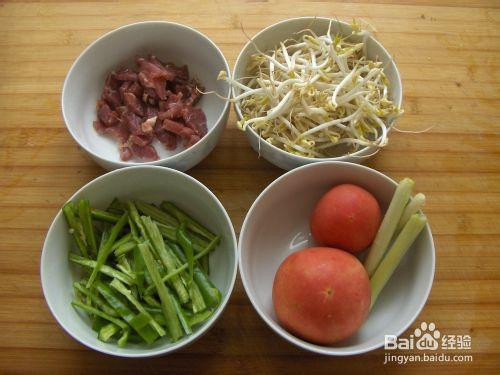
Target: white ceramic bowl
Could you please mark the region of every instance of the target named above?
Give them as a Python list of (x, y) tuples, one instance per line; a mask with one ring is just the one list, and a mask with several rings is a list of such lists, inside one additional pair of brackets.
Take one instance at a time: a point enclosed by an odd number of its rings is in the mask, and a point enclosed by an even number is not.
[(278, 334), (290, 342), (306, 350), (327, 355), (354, 355), (376, 349), (384, 345), (384, 334), (401, 335), (416, 318), (425, 304), (432, 286), (435, 266), (435, 251), (431, 232), (428, 225), (421, 233), (384, 289), (365, 323), (355, 335), (333, 346), (319, 346), (300, 339), (286, 331), (279, 325), (272, 305), (272, 287), (275, 274), (282, 261), (290, 254), (299, 249), (311, 246), (315, 243), (310, 236), (309, 221), (312, 209), (321, 196), (333, 186), (343, 183), (352, 183), (362, 186), (374, 195), (385, 212), (397, 185), (393, 180), (370, 168), (355, 164), (342, 162), (320, 162), (298, 168), (283, 175), (267, 187), (254, 202), (245, 219), (240, 233), (239, 244), (239, 267), (244, 287), (254, 307), (265, 322)]
[(125, 357), (145, 357), (161, 355), (174, 351), (194, 341), (206, 332), (220, 316), (228, 301), (234, 285), (237, 271), (236, 237), (231, 221), (223, 206), (209, 189), (193, 178), (181, 172), (167, 168), (151, 166), (138, 166), (110, 172), (88, 183), (74, 194), (69, 200), (86, 198), (90, 200), (92, 207), (105, 208), (115, 197), (126, 198), (140, 198), (146, 201), (157, 203), (167, 199), (171, 200), (196, 218), (214, 232), (222, 236), (221, 243), (210, 256), (211, 269), (210, 278), (219, 289), (223, 297), (220, 305), (210, 319), (194, 330), (193, 334), (171, 344), (167, 339), (162, 339), (151, 345), (143, 344), (128, 344), (122, 349), (115, 343), (105, 343), (98, 340), (86, 314), (76, 310), (70, 304), (74, 297), (72, 283), (79, 280), (80, 268), (70, 263), (68, 259), (68, 251), (74, 247), (73, 240), (70, 235), (63, 215), (59, 212), (52, 223), (46, 237), (41, 258), (41, 280), (44, 296), (51, 312), (63, 329), (75, 339), (88, 347), (103, 353)]
[(204, 95), (196, 106), (201, 106), (207, 117), (208, 134), (193, 146), (185, 150), (179, 148), (174, 151), (169, 151), (156, 139), (154, 145), (161, 159), (153, 162), (141, 162), (138, 158), (124, 163), (120, 160), (117, 142), (110, 137), (98, 134), (93, 127), (93, 122), (96, 118), (96, 103), (101, 95), (105, 79), (110, 72), (123, 66), (134, 67), (134, 56), (152, 54), (165, 61), (188, 65), (190, 77), (197, 77), (207, 91), (215, 91), (226, 97), (230, 94), (229, 86), (223, 81), (217, 81), (218, 73), (222, 70), (229, 72), (228, 63), (219, 48), (207, 37), (193, 28), (175, 23), (159, 21), (150, 21), (123, 26), (102, 36), (85, 49), (72, 66), (65, 80), (62, 93), (62, 112), (67, 128), (77, 143), (102, 167), (109, 170), (127, 166), (148, 164), (166, 166), (180, 170), (186, 170), (193, 167), (208, 155), (216, 145), (226, 125), (230, 107), (229, 102), (222, 100), (214, 95)]
[[(301, 17), (281, 21), (262, 30), (252, 38), (252, 43), (248, 42), (240, 53), (236, 61), (233, 72), (233, 78), (238, 79), (247, 76), (246, 69), (250, 56), (257, 52), (255, 45), (262, 51), (274, 48), (280, 42), (292, 36), (292, 34), (308, 28), (311, 29), (319, 35), (323, 35), (327, 32), (330, 18), (314, 17)], [(307, 164), (326, 160), (345, 161), (360, 163), (375, 153), (376, 148), (372, 146), (363, 148), (353, 154), (330, 158), (309, 158), (291, 154), (262, 140), (252, 128), (247, 126), (246, 135), (252, 147), (260, 155), (273, 164), (283, 169), (288, 170)], [(366, 48), (367, 58), (376, 59), (384, 63), (384, 71), (391, 85), (389, 96), (397, 106), (402, 106), (402, 84), (398, 70), (390, 54), (377, 40), (369, 36), (366, 42)], [(332, 34), (338, 33), (344, 36), (351, 35), (352, 30), (348, 24), (340, 21), (332, 20)], [(235, 109), (238, 119), (242, 119), (242, 113), (239, 105), (235, 102)], [(233, 97), (240, 93), (240, 89), (232, 88)], [(351, 40), (361, 42), (361, 37), (352, 36)]]

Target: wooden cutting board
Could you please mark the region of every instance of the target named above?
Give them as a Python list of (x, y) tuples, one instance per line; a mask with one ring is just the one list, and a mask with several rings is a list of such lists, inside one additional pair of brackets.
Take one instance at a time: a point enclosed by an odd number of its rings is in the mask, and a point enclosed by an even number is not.
[[(494, 373), (500, 364), (500, 87), (500, 2), (483, 0), (359, 1), (346, 2), (238, 1), (161, 1), (99, 2), (61, 1), (45, 2), (0, 1), (0, 109), (2, 116), (0, 123), (0, 373), (54, 372), (99, 372), (160, 371), (210, 373), (314, 373), (386, 371), (417, 372), (432, 370)], [(421, 321), (434, 321), (444, 335), (471, 335), (472, 349), (463, 351), (452, 350), (447, 353), (473, 355), (473, 362), (384, 364), (384, 349), (356, 357), (332, 358), (308, 354), (277, 338), (253, 310), (239, 280), (224, 316), (208, 334), (190, 347), (167, 357), (144, 360), (127, 360), (105, 356), (89, 350), (69, 337), (51, 317), (43, 298), (39, 280), (39, 258), (46, 230), (64, 201), (83, 184), (104, 173), (70, 138), (60, 114), (60, 96), (63, 79), (73, 61), (90, 42), (113, 28), (136, 21), (158, 19), (189, 24), (211, 37), (221, 48), (231, 64), (246, 41), (239, 24), (251, 35), (270, 24), (288, 17), (307, 15), (331, 16), (343, 19), (360, 18), (373, 26), (379, 39), (395, 57), (403, 78), (405, 114), (398, 123), (400, 129), (418, 131), (433, 126), (426, 134), (391, 133), (390, 145), (366, 164), (396, 179), (410, 175), (428, 198), (426, 209), (435, 236), (437, 259), (435, 282), (427, 304), (411, 329), (402, 336), (408, 337)], [(225, 206), (238, 232), (248, 208), (263, 188), (284, 172), (257, 157), (248, 145), (243, 133), (236, 129), (233, 113), (226, 132), (212, 154), (189, 173), (213, 190)], [(418, 352), (399, 350), (396, 354), (414, 354)]]

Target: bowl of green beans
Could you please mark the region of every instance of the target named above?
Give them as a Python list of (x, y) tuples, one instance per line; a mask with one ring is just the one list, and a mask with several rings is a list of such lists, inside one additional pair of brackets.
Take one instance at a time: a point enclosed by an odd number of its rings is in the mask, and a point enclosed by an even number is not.
[(53, 221), (46, 236), (41, 258), (41, 280), (43, 292), (50, 311), (64, 330), (79, 342), (102, 353), (125, 357), (146, 357), (163, 355), (181, 348), (196, 340), (212, 326), (224, 310), (234, 286), (237, 270), (236, 236), (230, 218), (221, 203), (209, 189), (195, 179), (179, 171), (156, 166), (137, 166), (113, 171), (95, 179), (76, 192), (64, 205)]

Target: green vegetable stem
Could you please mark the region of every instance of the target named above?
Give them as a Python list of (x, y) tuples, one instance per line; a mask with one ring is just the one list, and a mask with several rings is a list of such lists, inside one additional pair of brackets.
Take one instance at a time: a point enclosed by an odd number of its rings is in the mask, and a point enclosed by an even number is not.
[(414, 184), (413, 180), (405, 177), (398, 185), (389, 206), (376, 235), (370, 250), (365, 260), (364, 265), (369, 276), (372, 276), (383, 257), (392, 238), (396, 230), (396, 227), (402, 215), (406, 205), (411, 195)]
[(371, 308), (374, 306), (380, 293), (394, 272), (406, 253), (422, 230), (427, 222), (426, 216), (419, 214), (413, 214), (408, 221), (394, 242), (384, 258), (370, 279), (371, 291)]

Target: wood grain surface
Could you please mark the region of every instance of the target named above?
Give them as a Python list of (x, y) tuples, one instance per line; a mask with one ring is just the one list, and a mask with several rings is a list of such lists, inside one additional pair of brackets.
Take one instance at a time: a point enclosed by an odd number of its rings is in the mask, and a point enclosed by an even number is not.
[[(0, 271), (0, 373), (172, 372), (197, 373), (292, 373), (411, 372), (435, 371), (497, 373), (500, 365), (500, 107), (500, 1), (466, 0), (389, 0), (332, 2), (252, 1), (164, 1), (96, 2), (65, 1), (39, 2), (1, 0), (0, 5)], [(473, 354), (472, 363), (420, 363), (384, 365), (383, 349), (355, 357), (333, 358), (306, 353), (283, 341), (266, 326), (250, 305), (239, 278), (228, 307), (215, 327), (198, 342), (175, 354), (154, 359), (132, 360), (109, 357), (89, 350), (69, 337), (56, 323), (44, 302), (39, 279), (39, 261), (42, 245), (49, 224), (65, 200), (85, 183), (104, 173), (75, 143), (65, 128), (60, 112), (60, 96), (63, 79), (74, 59), (95, 38), (119, 26), (141, 20), (168, 20), (191, 25), (212, 38), (221, 48), (232, 66), (246, 39), (240, 29), (240, 22), (251, 36), (265, 26), (288, 17), (307, 15), (333, 16), (342, 19), (360, 18), (372, 25), (379, 40), (394, 54), (403, 79), (405, 115), (399, 120), (398, 128), (416, 131), (433, 126), (431, 131), (421, 134), (391, 133), (390, 145), (366, 164), (394, 178), (414, 177), (417, 190), (425, 193), (429, 199), (426, 209), (436, 242), (437, 266), (433, 289), (426, 306), (407, 335), (422, 321), (434, 321), (443, 334), (470, 334), (473, 349), (450, 354)], [(188, 173), (213, 190), (226, 207), (238, 233), (245, 215), (258, 193), (283, 172), (256, 156), (235, 124), (234, 112), (219, 144), (206, 160)]]

